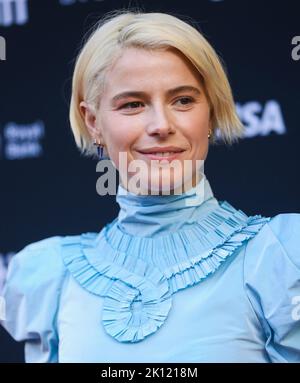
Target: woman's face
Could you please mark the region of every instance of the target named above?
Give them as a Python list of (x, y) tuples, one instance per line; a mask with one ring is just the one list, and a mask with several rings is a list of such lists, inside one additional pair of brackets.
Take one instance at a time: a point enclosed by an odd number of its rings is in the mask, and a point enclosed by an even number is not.
[[(140, 180), (134, 183), (146, 194), (161, 194), (162, 190), (168, 191), (162, 194), (173, 194), (178, 188), (185, 187), (187, 180), (192, 181), (195, 187), (197, 169), (195, 160), (205, 160), (208, 150), (208, 134), (210, 127), (210, 108), (198, 72), (182, 54), (176, 50), (154, 51), (132, 48), (127, 48), (107, 74), (104, 90), (97, 113), (93, 114), (85, 102), (81, 103), (82, 110), (85, 114), (85, 121), (91, 135), (105, 145), (110, 158), (119, 171), (121, 182), (127, 189), (133, 191), (129, 185), (132, 180)], [(127, 165), (118, 156), (122, 151)], [(143, 164), (132, 172), (132, 165)], [(129, 183), (125, 185), (124, 180), (126, 176)], [(173, 153), (161, 155), (164, 151)], [(175, 148), (168, 149), (169, 145)]]

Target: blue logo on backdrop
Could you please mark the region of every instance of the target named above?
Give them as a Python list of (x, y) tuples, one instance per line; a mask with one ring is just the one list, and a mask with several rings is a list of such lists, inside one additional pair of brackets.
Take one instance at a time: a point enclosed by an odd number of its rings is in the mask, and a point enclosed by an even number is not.
[(45, 134), (45, 127), (43, 121), (37, 121), (30, 124), (22, 125), (11, 122), (6, 124), (3, 130), (3, 138), (0, 137), (0, 148), (2, 155), (5, 159), (12, 160), (18, 159), (33, 158), (41, 157), (43, 153), (43, 149), (41, 141)]
[(0, 0), (0, 26), (7, 27), (14, 25), (22, 25), (28, 22), (28, 0)]

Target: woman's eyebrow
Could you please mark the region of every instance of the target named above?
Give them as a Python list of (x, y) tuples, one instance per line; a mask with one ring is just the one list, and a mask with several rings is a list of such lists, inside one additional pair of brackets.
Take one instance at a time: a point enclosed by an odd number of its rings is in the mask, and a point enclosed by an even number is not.
[[(194, 93), (194, 94), (199, 96), (201, 93), (200, 89), (196, 87), (189, 85), (183, 85), (178, 87), (170, 89), (166, 91), (167, 96), (172, 96), (180, 92), (186, 91)], [(121, 99), (128, 97), (147, 97), (147, 93), (142, 91), (125, 91), (116, 95), (112, 98), (111, 102), (114, 103), (120, 100)]]

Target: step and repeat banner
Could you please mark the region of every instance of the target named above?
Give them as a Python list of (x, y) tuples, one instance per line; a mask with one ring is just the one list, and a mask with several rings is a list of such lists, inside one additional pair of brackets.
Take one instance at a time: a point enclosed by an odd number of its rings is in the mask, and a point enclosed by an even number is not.
[[(27, 244), (53, 235), (71, 235), (89, 231), (100, 231), (105, 224), (115, 218), (118, 212), (115, 196), (99, 196), (96, 191), (97, 161), (82, 157), (75, 145), (68, 118), (72, 72), (76, 55), (83, 37), (94, 23), (106, 12), (114, 9), (138, 7), (147, 12), (164, 12), (192, 18), (220, 56), (224, 64), (232, 87), (238, 113), (246, 128), (245, 135), (238, 143), (230, 147), (223, 145), (211, 146), (205, 166), (205, 172), (218, 199), (227, 201), (248, 214), (274, 215), (285, 212), (300, 212), (300, 185), (299, 181), (300, 143), (300, 3), (295, 1), (279, 1), (187, 0), (183, 1), (41, 0), (0, 0), (0, 290), (5, 277), (5, 272), (10, 259)], [(24, 362), (23, 344), (13, 341), (4, 329), (0, 327), (0, 362)], [(3, 301), (0, 312), (4, 316)]]

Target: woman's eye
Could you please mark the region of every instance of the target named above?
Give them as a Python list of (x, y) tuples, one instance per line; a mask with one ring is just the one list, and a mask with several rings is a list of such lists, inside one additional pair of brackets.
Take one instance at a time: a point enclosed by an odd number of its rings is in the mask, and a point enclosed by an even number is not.
[(190, 97), (181, 97), (181, 98), (176, 101), (176, 102), (181, 101), (185, 101), (181, 104), (183, 105), (187, 105), (193, 102), (193, 99)]
[[(139, 101), (131, 101), (133, 102), (129, 102), (121, 106), (121, 109), (135, 109), (139, 107), (143, 103)], [(182, 104), (182, 106), (188, 105), (194, 101), (193, 98), (189, 97), (180, 97), (176, 102), (180, 101)]]
[[(142, 103), (138, 101), (133, 101), (135, 102), (130, 102), (125, 104), (121, 106), (121, 108), (128, 109), (134, 109), (138, 106), (135, 105), (139, 104), (143, 104)], [(134, 107), (129, 107), (129, 106), (133, 106)]]

